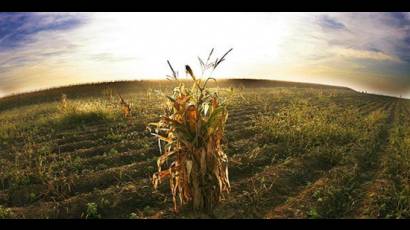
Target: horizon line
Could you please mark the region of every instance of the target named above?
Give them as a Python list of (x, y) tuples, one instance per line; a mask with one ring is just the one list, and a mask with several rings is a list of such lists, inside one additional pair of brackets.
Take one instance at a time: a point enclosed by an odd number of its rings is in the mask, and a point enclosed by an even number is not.
[[(20, 92), (16, 92), (0, 96), (0, 100), (6, 98), (23, 95), (34, 93), (51, 90), (62, 88), (72, 87), (84, 85), (101, 84), (108, 83), (125, 82), (148, 81), (170, 81), (165, 78), (141, 78), (137, 79), (118, 79), (110, 81), (92, 81), (83, 83), (69, 84), (65, 84), (58, 86), (40, 88), (33, 90), (29, 90)], [(261, 78), (257, 77), (247, 78), (234, 78), (218, 77), (217, 80), (247, 80), (268, 81), (272, 81), (288, 83), (295, 83), (315, 85), (332, 87), (343, 88), (351, 90), (360, 93), (361, 91), (355, 89), (349, 86), (323, 83), (318, 83), (306, 81), (301, 81), (281, 80)], [(380, 93), (371, 92), (366, 94), (391, 97), (410, 100), (410, 98), (404, 97), (400, 97), (392, 95)], [(187, 81), (191, 81), (193, 80), (187, 77), (179, 80)]]

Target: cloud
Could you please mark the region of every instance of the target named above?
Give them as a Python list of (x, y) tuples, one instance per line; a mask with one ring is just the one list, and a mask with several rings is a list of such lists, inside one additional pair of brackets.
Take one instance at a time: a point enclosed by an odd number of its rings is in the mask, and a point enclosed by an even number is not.
[(329, 30), (327, 29), (336, 30), (343, 30), (347, 29), (345, 25), (339, 21), (334, 18), (331, 17), (327, 15), (323, 15), (319, 17), (318, 24), (324, 29)]
[(385, 22), (391, 26), (403, 28), (403, 27), (407, 27), (409, 24), (410, 16), (409, 18), (409, 13), (401, 12), (390, 12), (386, 13), (386, 15), (387, 17)]
[[(59, 14), (55, 13), (0, 13), (0, 73), (4, 73), (17, 68), (29, 67), (31, 65), (37, 65), (49, 60), (56, 60), (72, 53), (78, 45), (76, 44), (75, 37), (70, 32), (86, 23), (87, 19), (87, 15), (80, 14), (64, 13)], [(0, 75), (0, 83), (3, 81)]]
[[(13, 92), (19, 92), (23, 89), (32, 90), (38, 88), (43, 88), (52, 82), (56, 83), (60, 81), (55, 75), (53, 79), (45, 80), (46, 76), (50, 76), (50, 73), (56, 73), (55, 69), (62, 69), (70, 63), (73, 56), (80, 46), (76, 35), (75, 34), (76, 30), (87, 24), (89, 18), (87, 14), (73, 13), (0, 13), (0, 89), (5, 94)], [(41, 68), (42, 73), (38, 72)]]
[(406, 13), (396, 12), (391, 13), (387, 12), (388, 13), (358, 13), (349, 16), (351, 19), (349, 27), (352, 32), (352, 37), (348, 41), (346, 45), (352, 48), (368, 50), (377, 50), (389, 55), (397, 57), (404, 62), (410, 63), (410, 46), (408, 42), (410, 37), (410, 21)]
[(382, 61), (401, 62), (401, 60), (397, 57), (392, 56), (384, 53), (378, 49), (362, 50), (347, 48), (336, 48), (332, 50), (338, 55), (348, 58), (364, 59), (380, 61)]
[[(410, 46), (409, 25), (410, 13), (318, 13), (306, 14), (298, 20), (297, 29), (291, 36), (288, 43), (286, 56), (289, 75), (296, 76), (306, 76), (309, 81), (326, 82), (334, 84), (342, 84), (354, 88), (364, 88), (368, 87), (380, 92), (396, 95), (400, 92), (410, 91)], [(372, 84), (372, 80), (382, 83), (376, 85)]]
[(100, 62), (119, 62), (130, 61), (134, 61), (138, 59), (134, 57), (121, 56), (115, 55), (111, 53), (105, 52), (106, 53), (102, 53), (94, 54), (90, 55), (90, 59)]
[(0, 52), (2, 52), (33, 42), (33, 36), (41, 32), (50, 31), (58, 31), (69, 30), (80, 26), (86, 22), (87, 18), (85, 14), (47, 13), (0, 13)]

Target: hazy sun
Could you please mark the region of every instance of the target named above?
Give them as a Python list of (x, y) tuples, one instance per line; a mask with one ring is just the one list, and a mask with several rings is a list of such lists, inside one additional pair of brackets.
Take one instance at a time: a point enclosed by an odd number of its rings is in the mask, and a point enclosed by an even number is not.
[[(250, 66), (269, 64), (274, 64), (279, 61), (287, 38), (292, 28), (290, 24), (292, 15), (268, 14), (252, 14), (228, 13), (224, 14), (212, 13), (183, 13), (179, 14), (169, 13), (95, 13), (93, 16), (94, 22), (83, 31), (79, 31), (79, 34), (94, 34), (93, 38), (89, 40), (80, 52), (89, 54), (94, 58), (86, 65), (93, 66), (99, 74), (109, 73), (120, 78), (134, 77), (151, 78), (160, 78), (169, 72), (166, 62), (169, 58), (175, 66), (183, 67), (186, 62), (194, 67), (198, 67), (197, 56), (206, 56), (211, 48), (215, 48), (217, 54), (221, 54), (230, 48), (234, 48), (235, 55), (231, 56), (225, 66), (218, 73), (222, 75), (238, 75), (238, 72), (251, 72)], [(249, 63), (246, 68), (238, 63)]]

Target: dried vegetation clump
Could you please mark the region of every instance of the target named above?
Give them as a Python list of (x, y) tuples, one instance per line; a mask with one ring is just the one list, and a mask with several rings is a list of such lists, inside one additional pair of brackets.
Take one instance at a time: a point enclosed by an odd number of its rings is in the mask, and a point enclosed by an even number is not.
[[(168, 60), (169, 66), (172, 72), (172, 76), (167, 76), (167, 79), (178, 82), (178, 86), (174, 88), (171, 96), (167, 96), (168, 100), (165, 112), (158, 123), (149, 123), (151, 133), (157, 137), (161, 154), (157, 162), (158, 172), (153, 175), (153, 182), (155, 189), (164, 178), (169, 178), (171, 190), (173, 196), (174, 210), (178, 211), (184, 204), (192, 204), (193, 210), (198, 211), (212, 212), (216, 205), (229, 193), (230, 187), (228, 173), (228, 159), (221, 146), (221, 141), (224, 135), (224, 130), (228, 115), (226, 106), (221, 99), (217, 91), (211, 91), (206, 84), (211, 80), (217, 81), (210, 76), (232, 49), (227, 52), (221, 57), (212, 62), (211, 60), (213, 48), (205, 62), (198, 57), (202, 70), (202, 77), (198, 78), (189, 65), (185, 66), (186, 73), (193, 79), (193, 87), (188, 87), (178, 78), (177, 73)], [(204, 75), (208, 72), (209, 76), (205, 80)], [(167, 165), (167, 169), (162, 168)]]

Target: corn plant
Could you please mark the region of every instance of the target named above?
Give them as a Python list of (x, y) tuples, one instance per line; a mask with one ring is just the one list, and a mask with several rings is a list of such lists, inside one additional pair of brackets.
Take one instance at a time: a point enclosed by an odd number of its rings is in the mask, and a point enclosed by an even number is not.
[(124, 100), (120, 94), (119, 96), (120, 100), (120, 104), (122, 109), (123, 116), (126, 118), (127, 117), (130, 115), (131, 115), (131, 105)]
[[(194, 211), (203, 211), (211, 213), (215, 206), (229, 193), (230, 187), (228, 173), (228, 159), (221, 146), (221, 141), (224, 134), (224, 129), (228, 114), (226, 106), (221, 100), (217, 91), (212, 92), (206, 85), (211, 80), (217, 81), (211, 75), (232, 49), (225, 53), (221, 58), (211, 61), (213, 48), (205, 61), (198, 57), (202, 71), (202, 77), (198, 78), (189, 65), (185, 66), (186, 74), (192, 78), (193, 82), (192, 87), (188, 87), (179, 79), (178, 74), (174, 69), (169, 61), (167, 61), (172, 73), (167, 79), (178, 83), (171, 96), (167, 96), (168, 100), (165, 111), (158, 123), (150, 123), (148, 127), (153, 135), (157, 137), (161, 155), (157, 161), (158, 172), (153, 175), (153, 184), (155, 189), (164, 178), (169, 178), (171, 190), (173, 197), (174, 211), (178, 211), (184, 204), (191, 204)], [(161, 169), (164, 164), (170, 165), (168, 169)], [(204, 78), (205, 73), (209, 73), (208, 77)]]

